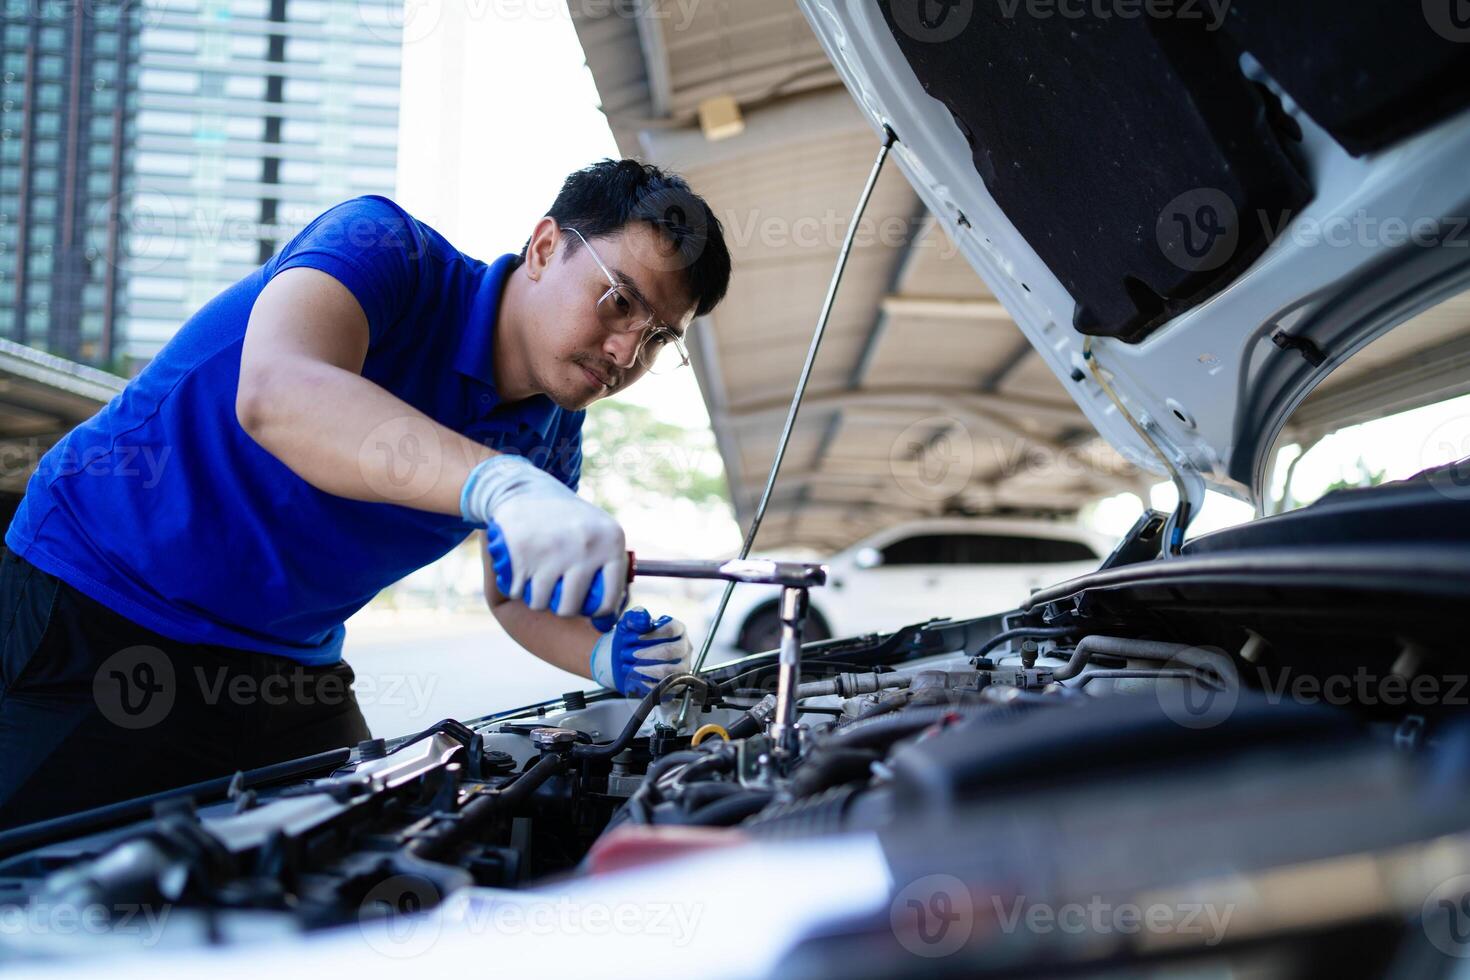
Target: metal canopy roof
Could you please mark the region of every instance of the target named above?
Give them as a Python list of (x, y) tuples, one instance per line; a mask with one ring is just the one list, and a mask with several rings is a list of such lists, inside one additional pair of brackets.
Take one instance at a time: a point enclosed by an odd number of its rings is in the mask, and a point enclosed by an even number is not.
[[(691, 5), (665, 0), (635, 6), (568, 5), (621, 152), (682, 172), (721, 217), (736, 272), (726, 302), (692, 330), (691, 350), (741, 523), (749, 526), (847, 223), (878, 147), (878, 139), (839, 82), (801, 14), (788, 0), (719, 0)], [(1101, 496), (1129, 489), (1142, 495), (1162, 478), (1130, 468), (1094, 431), (982, 282), (930, 221), (897, 168), (889, 166), (877, 187), (852, 256), (757, 548), (764, 550), (799, 544), (834, 550), (899, 519), (950, 512), (1065, 514)], [(1284, 438), (1309, 441), (1328, 430), (1470, 392), (1470, 299), (1461, 296), (1372, 344), (1315, 390), (1294, 416)], [(740, 102), (746, 129), (738, 136), (710, 143), (698, 128), (699, 101), (730, 94)]]
[(87, 419), (126, 385), (126, 379), (0, 338), (0, 461), (0, 492), (22, 494), (29, 476), (46, 450), (75, 425)]
[[(878, 139), (853, 105), (799, 11), (783, 0), (697, 4), (686, 24), (675, 2), (640, 6), (646, 16), (632, 18), (571, 4), (577, 30), (621, 152), (682, 172), (722, 219), (736, 272), (726, 302), (694, 326), (692, 351), (741, 524), (749, 525), (849, 218), (878, 147)], [(800, 544), (836, 549), (897, 520), (952, 511), (1068, 513), (1092, 498), (1149, 484), (1104, 445), (980, 280), (931, 222), (896, 166), (881, 177), (857, 240), (757, 548)], [(740, 101), (746, 130), (733, 138), (709, 143), (697, 126), (698, 101), (727, 93)]]

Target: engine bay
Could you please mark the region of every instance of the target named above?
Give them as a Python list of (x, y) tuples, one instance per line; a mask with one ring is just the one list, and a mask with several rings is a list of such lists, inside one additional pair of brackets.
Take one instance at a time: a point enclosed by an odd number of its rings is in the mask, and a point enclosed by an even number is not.
[[(939, 966), (969, 975), (1154, 961), (1187, 969), (1224, 962), (1272, 977), (1342, 971), (1383, 975), (1429, 940), (1454, 945), (1461, 898), (1470, 891), (1470, 735), (1456, 638), (1470, 574), (1464, 549), (1442, 541), (1431, 556), (1394, 544), (1369, 566), (1313, 560), (1310, 580), (1252, 551), (1253, 579), (1229, 547), (1163, 562), (1134, 561), (1135, 539), (1094, 575), (1035, 595), (1028, 607), (997, 617), (918, 624), (899, 631), (805, 644), (796, 674), (778, 650), (663, 681), (641, 701), (590, 691), (421, 732), (0, 834), (0, 882), (9, 906), (98, 910), (95, 930), (0, 929), (0, 948), (11, 961), (88, 957), (135, 948), (227, 949), (245, 941), (292, 940), (455, 909), (492, 897), (565, 895), (704, 859), (703, 888), (725, 893), (772, 848), (786, 857), (748, 886), (801, 934), (769, 961), (804, 975), (890, 975), (935, 965), (912, 954), (957, 907), (966, 937)], [(797, 897), (810, 872), (793, 856), (854, 839), (877, 842), (887, 896), (836, 917)], [(1120, 927), (1117, 910), (1166, 909), (1160, 929)], [(119, 910), (166, 910), (149, 929), (127, 928)], [(1067, 909), (1112, 925), (1078, 931), (1060, 927)], [(703, 928), (743, 943), (738, 924), (713, 918)], [(796, 710), (789, 732), (779, 726), (783, 695)], [(851, 868), (831, 868), (830, 886), (840, 891)]]

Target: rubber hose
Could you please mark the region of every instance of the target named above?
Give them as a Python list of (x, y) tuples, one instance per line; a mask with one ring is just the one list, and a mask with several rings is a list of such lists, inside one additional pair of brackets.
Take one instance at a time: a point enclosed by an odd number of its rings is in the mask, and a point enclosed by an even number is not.
[(860, 722), (855, 722), (830, 734), (823, 744), (848, 748), (868, 748), (883, 747), (901, 738), (915, 734), (951, 716), (957, 716), (963, 720), (994, 715), (997, 719), (1018, 713), (1025, 709), (1018, 705), (940, 706), (914, 708), (893, 714), (884, 715)]
[(750, 817), (764, 809), (772, 800), (773, 794), (768, 791), (759, 790), (746, 792), (721, 799), (702, 807), (690, 815), (685, 822), (692, 826), (728, 826)]
[(745, 787), (733, 782), (716, 782), (712, 781), (694, 784), (686, 788), (679, 801), (686, 810), (692, 813), (708, 803), (745, 791)]
[(855, 781), (870, 773), (872, 763), (879, 760), (878, 753), (866, 750), (836, 747), (829, 749), (818, 749), (802, 763), (788, 787), (794, 797), (804, 797), (816, 794), (833, 786)]
[(1077, 643), (1067, 664), (1053, 671), (1053, 680), (1068, 680), (1079, 675), (1092, 656), (1098, 654), (1122, 658), (1166, 662), (1176, 660), (1188, 667), (1210, 667), (1209, 656), (1197, 647), (1186, 644), (1113, 637), (1093, 634), (1085, 637)]
[(1076, 627), (1020, 627), (999, 633), (982, 644), (972, 656), (983, 657), (995, 649), (1013, 639), (1024, 638), (1044, 639), (1065, 637), (1078, 631)]
[(612, 742), (595, 744), (576, 744), (571, 751), (573, 756), (580, 759), (597, 758), (609, 758), (624, 750), (630, 745), (644, 722), (662, 697), (676, 687), (690, 686), (699, 688), (704, 695), (708, 694), (709, 684), (701, 678), (687, 673), (666, 677), (645, 695), (619, 735)]

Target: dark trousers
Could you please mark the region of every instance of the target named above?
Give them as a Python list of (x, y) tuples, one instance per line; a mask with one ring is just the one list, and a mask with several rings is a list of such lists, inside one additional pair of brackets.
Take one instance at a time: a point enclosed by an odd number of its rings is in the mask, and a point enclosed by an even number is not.
[(356, 743), (370, 736), (352, 690), (353, 672), (346, 663), (311, 668), (280, 657), (219, 646), (176, 642), (142, 627), (6, 550), (0, 556), (0, 829)]

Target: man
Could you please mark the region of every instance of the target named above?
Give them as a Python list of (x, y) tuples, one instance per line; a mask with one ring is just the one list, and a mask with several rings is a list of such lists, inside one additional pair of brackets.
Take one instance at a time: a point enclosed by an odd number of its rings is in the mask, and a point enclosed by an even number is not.
[[(583, 409), (661, 365), (686, 363), (682, 336), (692, 318), (712, 310), (726, 292), (731, 265), (719, 222), (682, 179), (632, 161), (605, 161), (571, 175), (520, 254), (480, 263), (383, 197), (355, 198), (320, 215), (265, 265), (206, 304), (124, 391), (44, 456), (8, 531), (0, 576), (0, 828), (354, 743), (368, 737), (341, 654), (345, 620), (384, 587), (444, 554), (477, 528), (492, 527), (509, 588), (502, 595), (487, 554), (485, 594), (497, 619), (519, 644), (545, 660), (633, 696), (688, 664), (689, 643), (679, 622), (623, 608), (626, 556), (623, 531), (609, 515), (577, 497)], [(601, 633), (583, 613), (617, 623)], [(600, 601), (587, 600), (600, 572)]]

